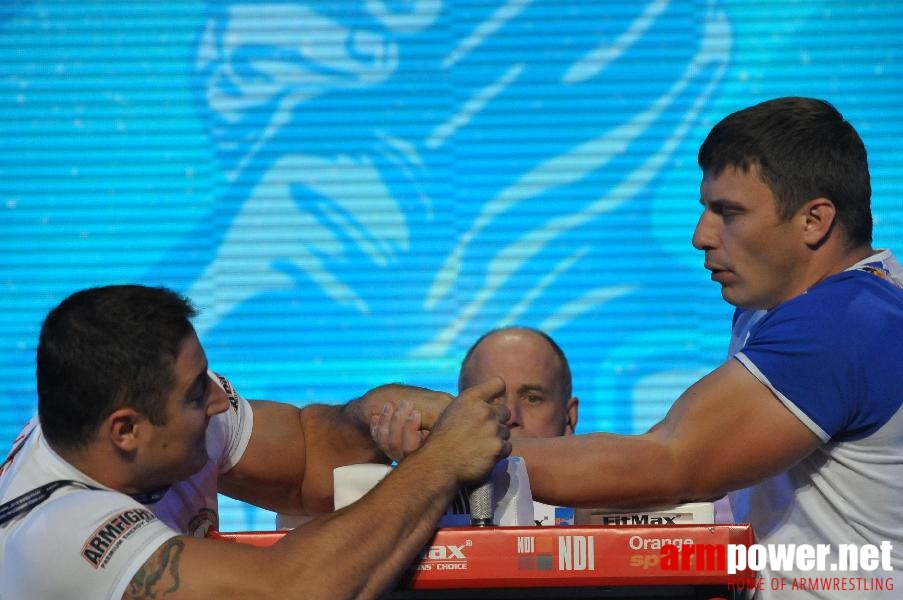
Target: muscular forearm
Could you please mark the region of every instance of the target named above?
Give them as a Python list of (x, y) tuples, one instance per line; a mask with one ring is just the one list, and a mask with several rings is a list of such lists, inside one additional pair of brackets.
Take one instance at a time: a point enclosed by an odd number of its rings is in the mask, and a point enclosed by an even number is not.
[[(146, 561), (133, 581), (149, 583), (174, 600), (217, 597), (242, 598), (272, 598), (277, 597), (337, 599), (374, 598), (390, 588), (425, 545), (459, 485), (480, 482), (498, 460), (509, 455), (508, 431), (502, 423), (508, 418), (507, 408), (490, 402), (504, 391), (503, 381), (494, 379), (467, 390), (442, 414), (425, 445), (411, 454), (367, 495), (344, 509), (319, 518), (286, 534), (278, 544), (265, 549), (180, 536), (165, 543)], [(283, 409), (272, 405), (261, 409), (274, 428), (279, 428)], [(263, 469), (270, 467), (259, 463), (266, 457), (267, 444), (259, 442), (251, 466)], [(254, 480), (249, 475), (242, 484)]]
[[(643, 435), (627, 436), (600, 433), (542, 440), (526, 440), (516, 442), (513, 452), (524, 456), (535, 497), (557, 504), (583, 506), (612, 506), (645, 505), (715, 497), (728, 491), (746, 487), (781, 472), (811, 452), (821, 443), (819, 438), (738, 361), (731, 360), (688, 388), (672, 406), (665, 418)], [(778, 442), (765, 445), (760, 441), (774, 437)]]
[(380, 414), (386, 406), (391, 412), (403, 402), (408, 402), (419, 411), (423, 427), (430, 428), (451, 399), (449, 395), (422, 388), (397, 384), (387, 384), (373, 389), (357, 399), (339, 407), (322, 405), (311, 406), (302, 410), (302, 426), (304, 430), (304, 439), (308, 440), (307, 459), (301, 498), (301, 504), (307, 512), (321, 513), (332, 510), (333, 494), (332, 472), (335, 467), (351, 464), (370, 463), (387, 463), (392, 462), (374, 442), (370, 430), (371, 417)]
[(431, 457), (429, 452), (415, 453), (365, 497), (344, 509), (318, 518), (286, 534), (275, 546), (264, 548), (180, 536), (167, 541), (146, 562), (132, 580), (132, 588), (122, 598), (172, 598), (176, 600), (207, 598), (259, 599), (296, 598), (331, 600), (372, 599), (384, 594), (415, 560), (434, 532), (436, 524), (457, 488), (456, 479), (437, 458), (448, 453), (439, 448)]
[(340, 446), (354, 452), (363, 459), (357, 462), (378, 462), (387, 463), (391, 460), (375, 445), (370, 431), (371, 417), (381, 414), (385, 410), (392, 412), (404, 402), (408, 402), (420, 415), (421, 426), (427, 429), (431, 428), (453, 397), (448, 394), (418, 387), (399, 384), (387, 384), (372, 389), (362, 396), (338, 408), (338, 412), (325, 417), (333, 420), (329, 426), (340, 429), (342, 433), (342, 439), (334, 441), (333, 447)]
[(512, 454), (523, 456), (526, 465), (534, 498), (554, 504), (583, 507), (617, 506), (640, 506), (676, 502), (684, 499), (686, 482), (683, 474), (678, 471), (670, 447), (649, 434), (641, 436), (626, 436), (600, 433), (558, 438), (514, 440)]
[(279, 590), (282, 597), (329, 598), (375, 598), (390, 588), (407, 565), (412, 563), (434, 533), (436, 523), (445, 510), (457, 486), (453, 477), (439, 468), (440, 462), (430, 457), (430, 452), (419, 452), (412, 455), (396, 468), (392, 476), (384, 480), (369, 494), (349, 507), (313, 522), (290, 534), (272, 550), (280, 555), (274, 558), (273, 564), (284, 565), (274, 576), (285, 583)]
[(277, 512), (318, 514), (331, 511), (333, 490), (332, 471), (335, 467), (346, 464), (386, 461), (384, 456), (360, 427), (343, 415), (343, 407), (330, 405), (309, 405), (302, 409), (286, 404), (256, 400), (252, 405), (254, 413), (254, 428), (251, 440), (239, 464), (220, 478), (220, 491), (231, 496)]
[(333, 470), (337, 467), (351, 464), (374, 463), (388, 464), (389, 460), (373, 441), (369, 431), (369, 424), (364, 424), (363, 419), (370, 420), (361, 409), (348, 409), (351, 404), (343, 406), (308, 406), (302, 412), (302, 426), (307, 444), (306, 455), (306, 467), (303, 474), (300, 501), (300, 505), (307, 513), (318, 514), (333, 511)]
[(409, 401), (420, 414), (423, 427), (428, 429), (432, 427), (442, 412), (454, 398), (449, 394), (419, 387), (393, 383), (384, 385), (374, 388), (359, 398), (345, 405), (344, 412), (351, 419), (369, 425), (370, 415), (379, 414), (387, 403), (392, 411), (404, 401)]

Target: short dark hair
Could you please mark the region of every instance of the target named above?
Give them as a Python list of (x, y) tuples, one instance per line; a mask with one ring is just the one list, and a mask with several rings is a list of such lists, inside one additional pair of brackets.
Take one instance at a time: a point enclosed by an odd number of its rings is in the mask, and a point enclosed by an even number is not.
[(718, 177), (727, 166), (747, 172), (757, 166), (761, 178), (775, 196), (778, 215), (786, 221), (810, 199), (824, 197), (834, 202), (838, 222), (842, 227), (848, 246), (857, 247), (872, 242), (871, 190), (866, 148), (857, 132), (830, 103), (815, 98), (786, 97), (770, 100), (730, 114), (714, 126), (700, 148), (697, 160), (704, 173)]
[(542, 330), (527, 326), (513, 325), (496, 328), (486, 332), (477, 339), (468, 350), (461, 363), (459, 374), (459, 386), (463, 385), (464, 368), (481, 342), (491, 335), (502, 332), (509, 331), (524, 331), (533, 333), (544, 339), (549, 345), (559, 360), (561, 367), (561, 377), (559, 382), (563, 393), (563, 399), (568, 400), (572, 395), (572, 376), (568, 361), (564, 352), (551, 336)]
[(166, 424), (166, 399), (175, 382), (174, 366), (181, 343), (193, 329), (189, 319), (197, 313), (187, 299), (166, 288), (130, 285), (89, 288), (72, 294), (47, 314), (41, 330), (37, 352), (38, 413), (43, 432), (52, 446), (61, 449), (76, 449), (88, 444), (105, 418), (115, 410), (126, 406), (135, 408), (156, 425)]

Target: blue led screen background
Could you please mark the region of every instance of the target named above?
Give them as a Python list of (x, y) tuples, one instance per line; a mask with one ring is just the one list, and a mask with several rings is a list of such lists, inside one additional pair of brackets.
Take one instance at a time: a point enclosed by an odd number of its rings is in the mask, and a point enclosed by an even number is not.
[[(380, 383), (399, 381), (454, 392), (458, 365), (469, 343), (489, 328), (516, 323), (544, 328), (556, 338), (570, 357), (581, 408), (578, 431), (640, 432), (655, 422), (686, 386), (724, 359), (730, 314), (689, 241), (699, 211), (696, 149), (712, 125), (729, 112), (774, 96), (805, 95), (829, 99), (855, 124), (868, 146), (873, 178), (876, 246), (903, 249), (901, 74), (903, 4), (884, 2), (442, 0), (306, 2), (6, 2), (0, 8), (0, 445), (6, 447), (35, 410), (34, 349), (43, 314), (70, 292), (89, 285), (129, 282), (166, 285), (190, 295), (203, 312), (196, 324), (213, 368), (227, 375), (245, 396), (304, 403), (345, 401)], [(273, 515), (224, 499), (223, 529), (269, 528)]]

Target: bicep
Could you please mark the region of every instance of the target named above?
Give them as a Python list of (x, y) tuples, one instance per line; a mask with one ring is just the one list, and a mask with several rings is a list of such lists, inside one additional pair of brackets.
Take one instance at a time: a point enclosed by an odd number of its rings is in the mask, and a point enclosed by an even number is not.
[(667, 441), (676, 467), (691, 489), (698, 489), (708, 493), (719, 493), (748, 486), (784, 471), (813, 451), (822, 441), (774, 395), (772, 391), (736, 360), (730, 360), (690, 387), (675, 403), (664, 420), (647, 434)]
[(220, 491), (230, 496), (275, 510), (286, 508), (295, 503), (292, 499), (300, 496), (300, 489), (304, 479), (307, 454), (300, 410), (292, 405), (266, 401), (251, 401), (254, 425), (249, 442), (239, 462), (219, 478)]

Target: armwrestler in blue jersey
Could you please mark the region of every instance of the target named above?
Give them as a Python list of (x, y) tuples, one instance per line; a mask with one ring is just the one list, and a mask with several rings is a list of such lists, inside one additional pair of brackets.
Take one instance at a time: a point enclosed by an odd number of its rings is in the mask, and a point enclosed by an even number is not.
[[(786, 569), (766, 568), (763, 597), (771, 594), (772, 579), (810, 577), (887, 578), (903, 566), (903, 355), (903, 271), (889, 250), (873, 250), (870, 179), (865, 146), (854, 128), (827, 102), (805, 98), (777, 98), (729, 115), (712, 129), (697, 155), (702, 177), (700, 201), (702, 211), (692, 239), (725, 300), (736, 307), (729, 360), (684, 391), (661, 422), (643, 435), (628, 436), (599, 433), (542, 439), (515, 439), (513, 453), (525, 457), (534, 497), (553, 504), (584, 506), (638, 506), (730, 495), (736, 521), (752, 523), (760, 544), (826, 544), (837, 555), (839, 544), (893, 548), (872, 571), (859, 566), (843, 573), (804, 571), (795, 563)], [(850, 591), (796, 590), (791, 597), (848, 598)], [(869, 591), (869, 598), (893, 596), (898, 590)]]

